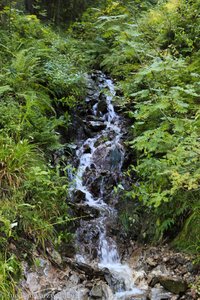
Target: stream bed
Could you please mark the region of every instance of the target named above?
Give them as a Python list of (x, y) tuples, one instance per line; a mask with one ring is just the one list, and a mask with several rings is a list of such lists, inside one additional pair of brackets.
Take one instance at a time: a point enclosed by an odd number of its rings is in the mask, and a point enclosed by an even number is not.
[[(88, 221), (82, 221), (80, 226), (77, 231), (77, 246), (78, 252), (76, 256), (77, 261), (82, 263), (89, 264), (97, 263), (97, 267), (101, 269), (107, 268), (110, 272), (113, 278), (110, 286), (113, 293), (113, 299), (126, 299), (126, 296), (138, 296), (143, 295), (143, 291), (135, 287), (132, 276), (132, 272), (127, 264), (122, 264), (119, 255), (116, 242), (112, 237), (107, 235), (107, 225), (111, 226), (115, 221), (117, 214), (115, 207), (117, 196), (113, 190), (120, 182), (121, 172), (124, 156), (124, 149), (122, 141), (123, 134), (121, 126), (122, 122), (119, 116), (115, 111), (112, 102), (115, 92), (112, 80), (107, 78), (104, 74), (98, 73), (94, 78), (91, 86), (97, 85), (94, 96), (90, 92), (90, 96), (85, 100), (89, 103), (92, 101), (91, 114), (87, 119), (88, 124), (92, 131), (93, 136), (83, 141), (79, 148), (77, 149), (76, 154), (79, 164), (76, 176), (74, 180), (75, 184), (74, 190), (76, 195), (81, 195), (81, 200), (81, 204), (96, 211), (94, 218)], [(104, 196), (105, 192), (110, 195), (110, 199)], [(108, 184), (111, 180), (114, 186)]]

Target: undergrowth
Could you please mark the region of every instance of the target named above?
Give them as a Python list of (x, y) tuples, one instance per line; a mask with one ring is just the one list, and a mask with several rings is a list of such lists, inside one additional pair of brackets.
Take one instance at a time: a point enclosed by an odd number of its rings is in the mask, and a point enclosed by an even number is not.
[(137, 162), (130, 164), (127, 176), (134, 176), (132, 188), (123, 195), (136, 203), (140, 201), (151, 211), (149, 219), (154, 220), (153, 232), (146, 232), (150, 240), (175, 239), (173, 244), (179, 248), (195, 253), (199, 253), (199, 246), (200, 236), (198, 228), (200, 195), (199, 190), (200, 177), (199, 140), (199, 100), (200, 94), (199, 77), (200, 64), (199, 57), (199, 1), (169, 0), (156, 3), (144, 2), (139, 6), (132, 2), (110, 1), (100, 9), (90, 9), (84, 16), (82, 23), (73, 27), (75, 34), (81, 38), (88, 39), (88, 50), (94, 66), (98, 65), (118, 80), (117, 89), (123, 93), (123, 97), (116, 97), (117, 104), (132, 121), (129, 131), (129, 137), (126, 144)]
[[(64, 138), (66, 144), (61, 143), (60, 131), (63, 127), (66, 133), (71, 121), (71, 115), (77, 104), (85, 95), (85, 79), (86, 65), (80, 44), (72, 38), (65, 32), (58, 34), (48, 26), (43, 24), (33, 15), (25, 15), (21, 12), (13, 8), (11, 10), (6, 7), (0, 12), (1, 27), (0, 32), (1, 39), (0, 46), (0, 154), (0, 193), (1, 197), (0, 220), (0, 298), (7, 300), (17, 296), (16, 285), (20, 277), (21, 269), (20, 260), (26, 259), (31, 260), (31, 249), (37, 248), (45, 253), (46, 245), (58, 244), (63, 239), (69, 238), (70, 234), (68, 227), (70, 220), (67, 203), (68, 189), (68, 181), (67, 170), (69, 166), (59, 156), (58, 152), (66, 153), (68, 137)], [(57, 163), (52, 159), (57, 155)], [(65, 233), (59, 231), (60, 226)]]

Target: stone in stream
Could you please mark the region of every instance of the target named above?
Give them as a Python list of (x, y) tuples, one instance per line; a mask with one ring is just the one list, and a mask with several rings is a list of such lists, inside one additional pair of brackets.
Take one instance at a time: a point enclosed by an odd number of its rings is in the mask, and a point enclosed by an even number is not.
[(119, 169), (119, 167), (122, 161), (122, 149), (121, 145), (117, 145), (116, 147), (112, 148), (111, 149), (109, 154), (110, 158), (111, 169), (114, 170)]
[(185, 293), (188, 288), (188, 285), (183, 279), (175, 277), (169, 276), (159, 276), (158, 279), (161, 285), (167, 290), (175, 294), (181, 294)]
[(100, 99), (97, 106), (97, 115), (100, 116), (108, 112), (108, 109), (106, 99), (106, 97), (102, 92), (99, 97)]
[(100, 300), (114, 300), (114, 297), (112, 291), (108, 285), (101, 281), (94, 285), (89, 294), (90, 295), (89, 300), (97, 299)]
[(83, 151), (84, 149), (83, 153), (91, 153), (91, 149), (89, 145), (87, 143), (85, 146), (84, 144), (84, 148)]
[(80, 203), (85, 201), (86, 200), (86, 196), (85, 193), (80, 190), (76, 190), (74, 193), (74, 200), (76, 203)]
[[(92, 171), (91, 170), (84, 174), (85, 178), (85, 182), (87, 182), (88, 189), (92, 194), (95, 197), (100, 198), (98, 197), (103, 197), (105, 202), (107, 203), (112, 200), (111, 197), (111, 193), (113, 192), (113, 188), (116, 184), (116, 180), (113, 177), (109, 172), (101, 172), (98, 174), (97, 175), (95, 169), (93, 173), (93, 178), (88, 177), (89, 173), (91, 176)], [(102, 186), (104, 186), (104, 189), (102, 189)]]
[(86, 121), (103, 121), (103, 119), (99, 117), (92, 115), (87, 115), (86, 117)]
[(106, 124), (104, 122), (100, 121), (91, 121), (87, 122), (87, 124), (89, 128), (90, 129), (95, 132), (101, 131), (102, 130), (106, 128)]
[(104, 144), (99, 146), (98, 146), (95, 151), (93, 156), (93, 160), (96, 166), (102, 171), (118, 171), (120, 167), (121, 163), (123, 159), (123, 150), (121, 145), (119, 144), (115, 145), (117, 146), (108, 147), (108, 146)]
[(158, 288), (153, 288), (151, 289), (149, 294), (147, 298), (149, 300), (171, 300), (173, 295), (172, 294), (167, 292), (162, 288), (160, 287), (156, 287)]
[(83, 203), (79, 203), (81, 204), (75, 204), (74, 209), (75, 210), (77, 215), (80, 216), (86, 220), (88, 220), (92, 219), (97, 218), (99, 217), (99, 213), (100, 213), (98, 209), (94, 207), (92, 207), (86, 204), (86, 205)]

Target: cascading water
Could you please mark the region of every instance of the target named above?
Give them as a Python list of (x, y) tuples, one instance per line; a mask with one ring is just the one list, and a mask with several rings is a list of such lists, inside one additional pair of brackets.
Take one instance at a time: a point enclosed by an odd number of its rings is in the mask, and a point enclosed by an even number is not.
[(93, 101), (92, 106), (91, 113), (86, 121), (89, 126), (92, 130), (92, 136), (82, 142), (76, 153), (79, 163), (75, 180), (75, 191), (81, 193), (81, 204), (95, 211), (94, 217), (90, 220), (82, 220), (79, 228), (77, 231), (77, 244), (78, 252), (76, 256), (77, 261), (91, 264), (97, 260), (99, 269), (108, 268), (112, 275), (115, 283), (111, 285), (114, 295), (113, 299), (126, 299), (127, 296), (143, 293), (134, 286), (131, 271), (127, 264), (121, 264), (116, 242), (107, 232), (107, 226), (109, 222), (115, 220), (117, 213), (114, 206), (117, 197), (112, 195), (112, 201), (105, 195), (107, 191), (107, 181), (116, 186), (119, 179), (124, 156), (124, 149), (121, 141), (122, 137), (121, 121), (119, 115), (115, 113), (112, 101), (115, 94), (114, 86), (112, 80), (108, 79), (100, 71), (93, 80), (98, 88), (97, 95), (90, 94), (90, 98), (86, 99), (89, 103)]

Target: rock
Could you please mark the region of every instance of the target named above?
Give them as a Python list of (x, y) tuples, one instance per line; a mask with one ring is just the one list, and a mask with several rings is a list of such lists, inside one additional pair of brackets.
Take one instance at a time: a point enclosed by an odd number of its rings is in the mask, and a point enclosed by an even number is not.
[(107, 299), (111, 300), (114, 300), (114, 296), (112, 291), (111, 289), (107, 284), (103, 283), (102, 282), (103, 297), (103, 299), (101, 300), (109, 300)]
[(148, 299), (146, 295), (142, 294), (137, 294), (133, 293), (132, 295), (128, 295), (122, 298), (119, 299), (132, 300), (147, 300)]
[(85, 146), (84, 144), (84, 149), (83, 153), (91, 153), (91, 149), (89, 145), (87, 143)]
[(69, 279), (72, 284), (74, 285), (78, 285), (80, 282), (80, 276), (79, 276), (76, 274), (72, 274)]
[(90, 129), (95, 132), (97, 132), (105, 129), (107, 125), (103, 122), (101, 121), (90, 121), (88, 122), (87, 123), (87, 124), (89, 128)]
[(79, 299), (83, 300), (87, 300), (88, 298), (88, 294), (89, 290), (83, 286), (81, 285), (76, 285), (78, 286), (71, 287), (67, 287), (60, 292), (55, 295), (53, 299), (54, 300), (79, 300)]
[(90, 138), (91, 138), (95, 136), (95, 133), (90, 129), (86, 126), (83, 126), (84, 133)]
[(139, 288), (140, 288), (144, 289), (148, 287), (146, 281), (146, 273), (142, 270), (138, 271), (134, 271), (133, 274), (133, 278), (135, 285)]
[(50, 252), (48, 251), (51, 256), (51, 258), (53, 261), (54, 262), (58, 265), (61, 265), (62, 263), (62, 259), (60, 254), (54, 249)]
[(92, 219), (97, 218), (99, 217), (99, 213), (100, 213), (98, 209), (98, 208), (93, 207), (88, 205), (83, 204), (79, 204), (78, 207), (77, 206), (80, 215), (84, 215), (84, 219), (89, 219), (87, 218)]
[(123, 150), (121, 145), (119, 144), (108, 147), (108, 146), (104, 144), (99, 146), (98, 146), (95, 151), (93, 156), (93, 160), (96, 166), (102, 170), (100, 171), (106, 171), (106, 170), (111, 172), (118, 171), (120, 167), (123, 160)]
[(153, 258), (149, 257), (146, 259), (147, 264), (151, 266), (152, 267), (156, 267), (157, 265), (157, 263)]
[(121, 145), (117, 145), (117, 146), (111, 148), (109, 155), (110, 156), (110, 160), (111, 168), (112, 170), (116, 170), (120, 168), (119, 167), (122, 162), (123, 158), (123, 154), (122, 147)]
[(65, 258), (65, 262), (74, 270), (82, 273), (83, 272), (85, 273), (86, 277), (90, 280), (96, 278), (104, 280), (106, 274), (110, 273), (108, 269), (104, 269), (100, 270), (99, 268), (95, 268), (91, 266), (81, 262), (77, 262), (71, 259), (67, 258)]
[(108, 112), (108, 109), (106, 100), (106, 96), (104, 94), (100, 94), (100, 100), (97, 105), (97, 115), (100, 116)]
[(175, 294), (178, 294), (185, 293), (188, 288), (188, 287), (187, 283), (183, 280), (179, 278), (175, 277), (167, 276), (159, 276), (158, 278), (161, 285), (167, 290)]
[(103, 297), (103, 295), (102, 286), (98, 284), (98, 285), (93, 286), (93, 287), (90, 293), (91, 294), (89, 295), (95, 299), (102, 299)]
[(85, 193), (80, 190), (76, 190), (74, 193), (74, 200), (76, 203), (80, 203), (85, 201), (86, 200), (86, 196)]
[(166, 276), (170, 274), (169, 270), (168, 270), (164, 264), (160, 265), (157, 266), (157, 267), (152, 270), (151, 275), (158, 276), (166, 275), (164, 276)]
[(170, 293), (165, 292), (163, 289), (164, 288), (159, 288), (159, 287), (157, 288), (152, 288), (149, 293), (148, 298), (150, 300), (171, 300), (172, 296), (172, 294)]
[(100, 281), (92, 288), (90, 294), (90, 298), (88, 299), (94, 300), (92, 299), (107, 300), (114, 300), (114, 296), (111, 289), (110, 288), (107, 284), (102, 281)]
[(148, 277), (148, 281), (147, 281), (149, 286), (152, 287), (154, 287), (158, 282), (159, 284), (159, 280), (158, 277), (154, 276), (152, 277), (150, 274)]
[(98, 208), (87, 205), (89, 204), (81, 203), (77, 203), (69, 202), (68, 204), (73, 210), (73, 215), (74, 213), (77, 217), (81, 217), (85, 220), (89, 220), (94, 219), (99, 217), (100, 212)]
[(117, 276), (114, 276), (109, 270), (107, 273), (106, 271), (104, 277), (107, 283), (112, 289), (115, 293), (116, 292), (120, 290), (124, 290), (126, 289), (125, 282), (123, 279), (124, 278), (117, 278)]
[(90, 115), (86, 116), (86, 121), (103, 121), (103, 119), (93, 115)]

